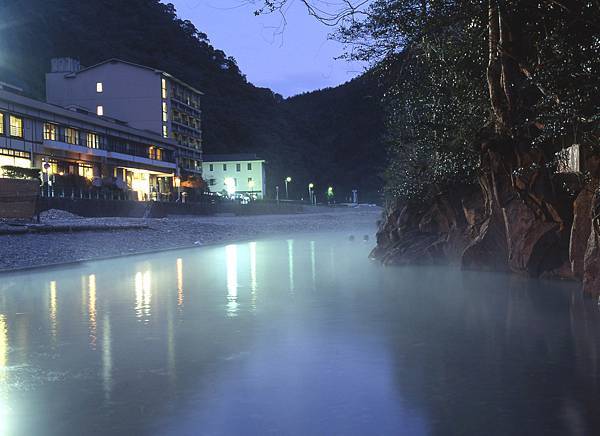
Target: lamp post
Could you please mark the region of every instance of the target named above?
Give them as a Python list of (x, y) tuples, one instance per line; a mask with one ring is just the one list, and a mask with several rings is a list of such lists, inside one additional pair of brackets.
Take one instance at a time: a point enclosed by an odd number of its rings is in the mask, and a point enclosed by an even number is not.
[(289, 177), (286, 177), (285, 181), (286, 199), (287, 200), (289, 200), (288, 185), (292, 180), (292, 178), (288, 176)]
[(312, 205), (313, 201), (313, 193), (314, 183), (310, 182), (308, 186), (309, 196), (310, 202)]

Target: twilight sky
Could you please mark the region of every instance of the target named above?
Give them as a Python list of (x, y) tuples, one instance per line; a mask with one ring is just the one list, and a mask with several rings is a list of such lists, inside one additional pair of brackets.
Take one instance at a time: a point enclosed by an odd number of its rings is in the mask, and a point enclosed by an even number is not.
[(224, 51), (236, 59), (241, 70), (247, 76), (249, 81), (258, 86), (268, 87), (286, 97), (303, 92), (341, 84), (360, 74), (364, 69), (364, 64), (333, 59), (343, 53), (343, 45), (327, 38), (332, 29), (318, 22), (307, 14), (300, 2), (294, 1), (286, 14), (287, 24), (282, 34), (281, 30), (281, 16), (277, 15), (254, 17), (252, 6), (244, 5), (242, 0), (163, 0), (174, 4), (180, 18), (192, 21), (199, 30), (207, 34), (213, 46)]

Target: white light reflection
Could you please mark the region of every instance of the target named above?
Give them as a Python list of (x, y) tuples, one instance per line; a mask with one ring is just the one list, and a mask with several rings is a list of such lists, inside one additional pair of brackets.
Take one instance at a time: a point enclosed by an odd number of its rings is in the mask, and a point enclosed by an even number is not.
[(97, 317), (96, 306), (96, 278), (93, 274), (88, 276), (88, 288), (89, 286), (88, 301), (89, 332), (90, 346), (92, 350), (96, 350), (97, 334), (97, 322), (96, 315)]
[(316, 262), (315, 245), (315, 241), (310, 241), (310, 250), (311, 262), (312, 280), (313, 290), (317, 289), (316, 288)]
[(256, 242), (249, 242), (250, 260), (250, 276), (251, 298), (251, 308), (254, 312), (256, 309), (256, 299), (257, 283), (256, 260)]
[(289, 280), (289, 290), (292, 294), (295, 290), (294, 277), (294, 268), (293, 261), (294, 263), (293, 252), (293, 245), (294, 241), (292, 240), (287, 240), (288, 248), (288, 258)]
[(237, 316), (238, 308), (238, 289), (237, 266), (237, 245), (229, 245), (225, 247), (226, 253), (227, 283), (227, 312), (229, 316)]
[(102, 362), (102, 374), (103, 388), (106, 401), (110, 400), (112, 388), (112, 370), (113, 366), (112, 349), (112, 337), (110, 320), (108, 312), (106, 313), (103, 319)]
[(177, 303), (178, 307), (182, 308), (184, 304), (184, 300), (183, 279), (183, 261), (180, 257), (176, 261), (177, 283)]
[(149, 269), (144, 272), (137, 272), (135, 278), (135, 308), (136, 316), (139, 320), (147, 322), (151, 314), (151, 301), (152, 297), (151, 284), (151, 273)]
[(53, 344), (56, 345), (57, 331), (57, 285), (56, 281), (50, 281), (50, 291), (49, 312), (50, 328), (50, 332)]

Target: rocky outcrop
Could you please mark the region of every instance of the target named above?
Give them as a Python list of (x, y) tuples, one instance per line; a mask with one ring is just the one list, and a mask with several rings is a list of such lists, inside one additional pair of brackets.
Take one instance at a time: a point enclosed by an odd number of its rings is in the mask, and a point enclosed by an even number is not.
[(378, 235), (378, 245), (371, 255), (387, 264), (430, 263), (455, 263), (465, 269), (504, 270), (535, 277), (552, 277), (582, 280), (587, 293), (600, 295), (600, 198), (598, 192), (598, 168), (587, 169), (593, 177), (585, 184), (577, 174), (555, 174), (546, 164), (545, 158), (539, 151), (490, 143), (482, 146), (482, 168), (478, 186), (454, 189), (452, 193), (439, 193), (430, 204), (418, 206), (396, 202), (388, 205), (386, 217), (382, 223)]
[(583, 289), (586, 294), (596, 297), (600, 296), (600, 192), (596, 191), (592, 201), (591, 210), (591, 218), (592, 224), (583, 263)]

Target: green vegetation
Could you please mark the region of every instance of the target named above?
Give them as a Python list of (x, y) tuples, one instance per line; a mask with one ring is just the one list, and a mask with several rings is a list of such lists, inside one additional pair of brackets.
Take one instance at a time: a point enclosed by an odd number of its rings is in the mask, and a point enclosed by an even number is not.
[(348, 195), (351, 189), (356, 188), (375, 197), (380, 186), (376, 178), (384, 166), (382, 135), (384, 125), (375, 79), (371, 77), (362, 78), (337, 88), (311, 93), (286, 100), (268, 89), (256, 87), (247, 81), (234, 59), (210, 44), (208, 37), (190, 22), (179, 19), (173, 5), (161, 3), (157, 0), (98, 0), (92, 1), (64, 0), (0, 0), (0, 80), (25, 82), (34, 97), (44, 98), (44, 77), (52, 57), (67, 56), (79, 58), (83, 64), (88, 66), (109, 58), (119, 58), (165, 70), (204, 92), (203, 107), (204, 152), (212, 153), (256, 152), (268, 161), (269, 192), (273, 195), (275, 184), (282, 186), (285, 176), (291, 176), (290, 196), (298, 197), (304, 194), (309, 181), (314, 181), (323, 199), (328, 185), (333, 185), (340, 196)]
[(10, 178), (19, 179), (36, 180), (40, 180), (41, 170), (37, 168), (24, 168), (16, 166), (11, 166), (8, 165), (0, 167), (1, 172), (5, 177)]
[[(526, 150), (538, 152), (550, 166), (556, 152), (576, 142), (591, 150), (600, 144), (600, 2), (565, 0), (376, 0), (369, 2), (358, 0), (327, 4), (312, 0), (300, 0), (306, 5), (308, 12), (327, 24), (341, 23), (338, 37), (354, 47), (349, 57), (372, 61), (385, 84), (391, 146), (387, 185), (390, 195), (409, 201), (424, 201), (439, 193), (453, 189), (458, 185), (473, 183), (479, 170), (481, 151), (492, 144), (501, 144), (516, 155)], [(283, 11), (290, 0), (252, 0), (260, 14)]]

